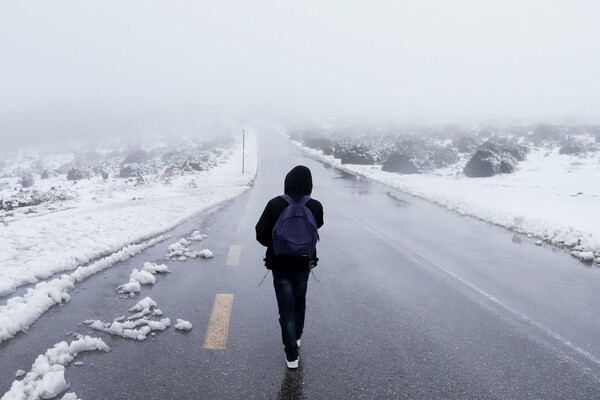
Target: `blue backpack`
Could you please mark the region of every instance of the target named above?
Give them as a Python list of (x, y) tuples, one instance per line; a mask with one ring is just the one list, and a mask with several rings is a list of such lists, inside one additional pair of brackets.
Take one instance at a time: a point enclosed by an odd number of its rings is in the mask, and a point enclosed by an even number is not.
[(310, 196), (304, 196), (298, 203), (294, 202), (292, 198), (287, 195), (282, 195), (281, 197), (289, 204), (282, 213), (276, 223), (272, 231), (273, 247), (275, 255), (280, 255), (312, 259), (316, 249), (316, 244), (319, 239), (317, 224), (311, 211), (306, 207), (306, 203), (310, 200)]

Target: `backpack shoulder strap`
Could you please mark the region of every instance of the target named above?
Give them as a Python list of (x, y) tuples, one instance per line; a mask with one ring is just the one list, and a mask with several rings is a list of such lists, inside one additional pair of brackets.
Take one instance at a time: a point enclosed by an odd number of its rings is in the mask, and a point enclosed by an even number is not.
[(299, 201), (301, 202), (297, 203), (303, 206), (306, 206), (307, 202), (311, 199), (310, 196), (306, 195)]
[(289, 205), (298, 204), (304, 206), (306, 206), (307, 202), (311, 199), (311, 197), (307, 195), (303, 196), (303, 197), (297, 204), (289, 195), (283, 194), (285, 195), (280, 195), (279, 197), (285, 200), (288, 204)]
[(290, 205), (294, 204), (294, 203), (293, 199), (289, 196), (285, 194), (283, 195), (278, 196), (283, 199)]

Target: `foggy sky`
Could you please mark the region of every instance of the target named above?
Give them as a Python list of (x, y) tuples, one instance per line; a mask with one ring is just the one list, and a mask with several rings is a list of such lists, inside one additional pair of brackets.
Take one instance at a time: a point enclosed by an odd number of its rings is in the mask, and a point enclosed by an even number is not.
[(195, 127), (207, 120), (234, 118), (244, 121), (255, 117), (283, 119), (355, 118), (429, 122), (528, 121), (556, 121), (566, 118), (583, 122), (600, 122), (600, 2), (596, 1), (285, 1), (162, 1), (0, 0), (0, 140), (32, 140), (36, 135), (99, 134), (109, 132), (123, 133), (181, 126)]

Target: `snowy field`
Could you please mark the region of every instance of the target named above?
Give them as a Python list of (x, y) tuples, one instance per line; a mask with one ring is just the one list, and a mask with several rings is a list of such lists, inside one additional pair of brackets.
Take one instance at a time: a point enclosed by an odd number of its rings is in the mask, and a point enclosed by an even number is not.
[[(204, 171), (189, 170), (178, 174), (169, 174), (168, 180), (163, 176), (150, 177), (143, 174), (144, 182), (134, 179), (111, 178), (104, 180), (98, 177), (67, 183), (78, 188), (69, 200), (48, 202), (35, 206), (0, 212), (0, 297), (8, 295), (22, 285), (34, 283), (60, 273), (73, 270), (97, 258), (106, 256), (119, 251), (125, 247), (159, 235), (194, 215), (235, 196), (247, 189), (255, 177), (257, 164), (256, 134), (249, 132), (246, 136), (246, 172), (242, 175), (242, 145), (241, 137), (226, 148), (214, 154), (209, 161), (212, 165)], [(58, 187), (60, 176), (40, 183), (41, 185)], [(7, 190), (5, 184), (3, 197)], [(65, 185), (64, 175), (61, 182)]]
[(600, 264), (600, 153), (596, 152), (584, 157), (574, 155), (560, 154), (558, 147), (552, 150), (542, 149), (533, 150), (513, 174), (504, 174), (483, 178), (468, 178), (461, 173), (464, 163), (430, 173), (406, 175), (382, 171), (380, 165), (364, 165), (342, 164), (340, 160), (319, 150), (303, 147), (301, 143), (294, 141), (296, 145), (302, 147), (307, 154), (351, 173), (360, 175), (412, 195), (429, 200), (458, 213), (474, 217), (536, 238), (538, 244), (548, 243), (569, 248), (573, 255), (585, 261)]

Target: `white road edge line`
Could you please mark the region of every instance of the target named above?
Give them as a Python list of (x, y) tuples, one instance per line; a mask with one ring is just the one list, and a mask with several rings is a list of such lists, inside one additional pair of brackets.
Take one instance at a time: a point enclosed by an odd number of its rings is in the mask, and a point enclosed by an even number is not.
[(404, 249), (404, 253), (414, 261), (419, 262), (412, 255), (407, 252), (408, 250), (433, 266), (486, 298), (520, 319), (532, 325), (590, 361), (600, 367), (600, 360), (592, 354), (544, 325), (532, 319), (521, 312), (514, 309), (502, 301), (482, 289), (443, 267), (415, 250), (406, 248), (403, 244), (383, 233), (375, 227), (360, 217), (351, 210), (330, 196), (326, 196), (348, 215), (354, 219), (379, 238), (396, 249), (398, 245)]

